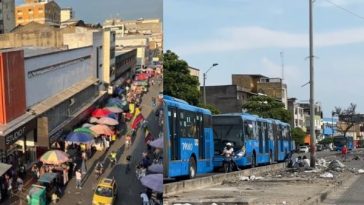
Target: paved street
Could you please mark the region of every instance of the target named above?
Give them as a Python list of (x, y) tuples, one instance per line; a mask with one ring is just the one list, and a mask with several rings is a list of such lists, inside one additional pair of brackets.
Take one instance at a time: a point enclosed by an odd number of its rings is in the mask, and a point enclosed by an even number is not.
[[(139, 129), (136, 139), (133, 144), (125, 154), (124, 149), (124, 138), (115, 142), (108, 151), (109, 154), (113, 150), (117, 150), (117, 156), (118, 162), (113, 169), (109, 168), (106, 169), (102, 177), (113, 177), (117, 180), (118, 188), (118, 196), (116, 205), (128, 205), (142, 203), (138, 193), (146, 190), (137, 179), (135, 172), (135, 165), (141, 158), (141, 154), (146, 148), (144, 141), (144, 134)], [(85, 178), (83, 185), (83, 189), (81, 190), (75, 188), (75, 179), (73, 178), (69, 183), (65, 191), (65, 195), (63, 196), (58, 204), (66, 205), (81, 204), (85, 204), (89, 205), (92, 204), (93, 189), (96, 187), (97, 183), (94, 173), (94, 168), (98, 160), (102, 160), (109, 155), (103, 152), (97, 152), (91, 159), (87, 161), (87, 166), (89, 170), (89, 174)], [(143, 96), (142, 107), (142, 113), (149, 123), (150, 130), (155, 137), (158, 133), (158, 125), (155, 119), (154, 113), (152, 112), (151, 101), (152, 96), (157, 96), (163, 85), (155, 85), (150, 88), (149, 92)], [(125, 158), (128, 154), (132, 155), (134, 159), (131, 165), (131, 170), (126, 176), (125, 171), (126, 162)], [(106, 160), (106, 165), (109, 165), (108, 160)]]
[[(348, 179), (347, 183), (344, 183), (344, 185), (340, 187), (340, 189), (328, 196), (328, 197), (324, 202), (323, 204), (332, 205), (360, 205), (364, 204), (364, 198), (363, 200), (364, 190), (364, 176), (362, 173), (361, 175), (357, 175), (352, 178), (353, 179)], [(364, 169), (364, 151), (363, 149), (359, 149), (353, 152), (361, 158), (361, 160), (352, 160), (353, 156), (352, 154), (349, 158), (351, 160), (343, 163), (350, 167), (358, 169)]]

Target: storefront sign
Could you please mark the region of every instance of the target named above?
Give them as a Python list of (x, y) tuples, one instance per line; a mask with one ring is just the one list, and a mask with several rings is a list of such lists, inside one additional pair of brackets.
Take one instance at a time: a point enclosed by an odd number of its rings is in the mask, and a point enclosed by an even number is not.
[(37, 124), (35, 118), (30, 121), (22, 126), (16, 129), (10, 133), (5, 136), (5, 145), (8, 146), (14, 143), (21, 138), (24, 138), (29, 131), (36, 129)]

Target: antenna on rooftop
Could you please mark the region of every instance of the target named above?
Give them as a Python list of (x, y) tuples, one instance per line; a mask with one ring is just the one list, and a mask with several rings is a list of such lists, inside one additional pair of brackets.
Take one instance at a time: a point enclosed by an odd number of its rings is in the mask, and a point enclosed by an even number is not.
[(282, 82), (284, 79), (284, 53), (282, 50), (280, 53), (281, 60), (282, 74)]

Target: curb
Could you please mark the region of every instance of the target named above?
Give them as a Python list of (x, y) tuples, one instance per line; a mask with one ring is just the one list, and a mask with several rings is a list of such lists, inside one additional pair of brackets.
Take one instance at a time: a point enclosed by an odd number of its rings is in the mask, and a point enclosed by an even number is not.
[(342, 179), (337, 182), (334, 186), (327, 188), (315, 196), (309, 198), (301, 204), (304, 205), (316, 205), (320, 204), (325, 201), (330, 194), (339, 189), (343, 186), (349, 186), (355, 182), (354, 178), (355, 178), (358, 176), (354, 174), (347, 180), (347, 178), (352, 174), (348, 173), (350, 174), (345, 174)]
[(164, 189), (163, 194), (165, 197), (172, 196), (179, 193), (186, 191), (191, 191), (202, 188), (220, 184), (225, 180), (234, 178), (238, 178), (242, 176), (248, 176), (255, 175), (271, 171), (276, 170), (282, 169), (286, 167), (286, 163), (279, 163), (277, 164), (269, 165), (260, 167), (252, 168), (234, 172), (228, 173), (223, 173), (215, 174), (210, 176), (197, 178), (188, 180), (165, 184), (163, 188)]

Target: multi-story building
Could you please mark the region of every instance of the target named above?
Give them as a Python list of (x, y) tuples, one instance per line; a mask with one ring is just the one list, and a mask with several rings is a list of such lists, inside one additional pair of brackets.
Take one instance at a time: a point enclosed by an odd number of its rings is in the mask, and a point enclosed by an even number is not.
[(11, 31), (15, 26), (15, 0), (3, 0), (1, 1), (0, 2), (0, 34), (7, 33)]
[(274, 98), (284, 103), (286, 109), (288, 108), (287, 103), (287, 85), (283, 83), (282, 79), (278, 78), (269, 78), (265, 76), (257, 74), (233, 74), (232, 77), (232, 83), (233, 85), (237, 85), (245, 89), (250, 92), (257, 93), (265, 94), (270, 97)]
[(199, 79), (200, 70), (196, 68), (189, 66), (188, 68), (190, 71), (190, 75), (197, 77)]
[[(321, 104), (318, 102), (315, 103), (314, 127), (316, 138), (318, 138), (321, 136), (322, 132), (322, 124), (323, 113), (321, 108)], [(305, 120), (306, 132), (309, 133), (311, 128), (310, 125), (311, 120), (310, 119), (310, 104), (306, 102), (300, 102), (299, 105), (301, 107), (304, 109)]]
[(25, 3), (16, 7), (16, 13), (15, 11), (16, 19), (16, 25), (24, 25), (29, 23), (33, 21), (36, 22), (43, 24), (47, 24), (55, 26), (59, 26), (60, 24), (60, 17), (61, 9), (57, 3), (55, 1), (51, 0), (25, 0)]
[(137, 55), (138, 61), (137, 65), (141, 66), (141, 67), (147, 64), (152, 64), (154, 58), (154, 61), (158, 61), (158, 58), (162, 52), (163, 46), (163, 37), (162, 24), (159, 19), (145, 19), (131, 20), (113, 19), (109, 19), (104, 22), (103, 26), (104, 30), (115, 31), (116, 39), (116, 47), (124, 49), (135, 48), (137, 49)]
[(60, 21), (63, 22), (74, 18), (74, 12), (72, 8), (62, 8), (61, 11), (61, 16)]
[(27, 48), (23, 50), (3, 50), (0, 54), (1, 61), (0, 70), (6, 74), (6, 78), (0, 78), (0, 83), (2, 87), (9, 87), (0, 92), (1, 103), (0, 118), (0, 161), (10, 163), (15, 163), (19, 160), (28, 165), (34, 162), (46, 151), (57, 143), (62, 143), (67, 133), (73, 130), (75, 125), (79, 123), (89, 116), (91, 111), (106, 97), (106, 91), (99, 91), (95, 69), (92, 65), (93, 46), (79, 48), (69, 50), (49, 49)]
[[(68, 26), (61, 29), (50, 25), (37, 23), (38, 22), (32, 22), (25, 25), (18, 25), (11, 33), (1, 34), (0, 37), (0, 48), (9, 48), (28, 47), (32, 46), (33, 47), (61, 48), (67, 48), (67, 45), (72, 45), (74, 49), (76, 44), (87, 46), (92, 44), (92, 32), (97, 29), (92, 28), (83, 26), (78, 26), (78, 24)], [(77, 41), (84, 41), (84, 39), (88, 39), (88, 44), (84, 44)], [(71, 34), (69, 36), (65, 34)]]
[(290, 124), (292, 128), (300, 127), (302, 130), (306, 132), (305, 119), (304, 109), (301, 107), (299, 105), (296, 98), (289, 98), (288, 101), (288, 110), (290, 111), (291, 115), (291, 119)]
[(102, 81), (108, 84), (112, 84), (110, 83), (115, 80), (115, 32), (111, 31), (103, 31), (103, 77)]
[[(247, 102), (248, 98), (256, 94), (253, 93), (239, 86), (235, 85), (222, 85), (218, 86), (207, 86), (205, 87), (206, 91), (206, 103), (214, 105), (218, 108), (221, 113), (242, 112), (242, 105)], [(203, 102), (203, 94), (204, 90), (203, 86), (200, 87), (201, 93), (201, 102)]]
[(117, 51), (119, 50), (130, 49), (136, 49), (137, 51), (137, 67), (143, 67), (146, 65), (151, 64), (152, 57), (152, 53), (150, 49), (149, 48), (149, 40), (147, 37), (143, 36), (126, 36), (122, 37), (119, 35), (120, 36), (116, 36), (115, 46)]

